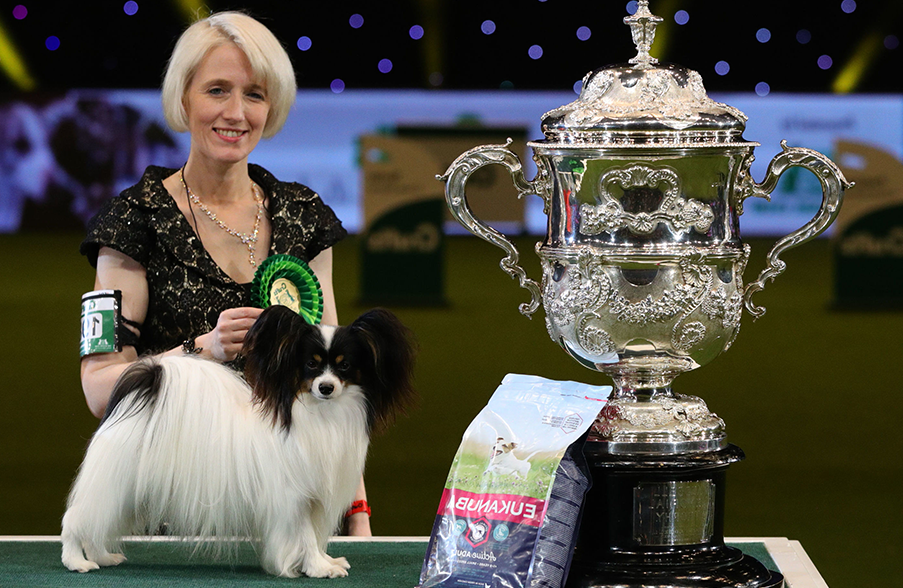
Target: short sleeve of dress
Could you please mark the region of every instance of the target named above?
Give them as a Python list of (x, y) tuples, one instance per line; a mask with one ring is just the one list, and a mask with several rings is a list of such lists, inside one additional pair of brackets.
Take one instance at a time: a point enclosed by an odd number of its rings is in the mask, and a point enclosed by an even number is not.
[(347, 232), (334, 212), (313, 190), (301, 184), (293, 183), (280, 183), (278, 191), (281, 202), (273, 217), (274, 227), (274, 243), (273, 252), (278, 253), (288, 253), (307, 261), (311, 260), (324, 250), (333, 246), (347, 236)]
[(89, 221), (86, 236), (80, 246), (80, 252), (87, 257), (92, 266), (96, 267), (100, 247), (108, 247), (127, 255), (146, 268), (152, 238), (146, 212), (122, 194), (107, 201), (93, 218)]
[(311, 259), (321, 252), (331, 247), (346, 237), (347, 232), (331, 207), (325, 204), (318, 195), (314, 193), (310, 203), (311, 216), (315, 219), (312, 223), (314, 230), (308, 249), (308, 253)]

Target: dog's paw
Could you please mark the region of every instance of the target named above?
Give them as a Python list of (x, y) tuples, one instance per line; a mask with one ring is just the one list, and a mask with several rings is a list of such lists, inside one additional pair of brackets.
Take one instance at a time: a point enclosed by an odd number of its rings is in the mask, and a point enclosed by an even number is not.
[[(326, 571), (326, 575), (321, 577), (337, 578), (340, 577), (348, 577), (348, 567), (345, 567), (345, 565), (339, 564), (332, 564)], [(347, 565), (347, 562), (344, 563)]]
[(84, 573), (99, 569), (100, 566), (96, 563), (83, 558), (65, 558), (61, 561), (68, 570), (83, 573)]
[(94, 559), (98, 565), (102, 567), (112, 566), (116, 566), (127, 560), (126, 556), (120, 553), (107, 553)]
[(327, 555), (326, 558), (331, 564), (340, 566), (346, 570), (350, 569), (350, 565), (346, 558), (344, 557), (333, 558)]
[(308, 565), (302, 570), (306, 576), (316, 578), (335, 578), (348, 576), (347, 560), (342, 564), (339, 560), (345, 560), (340, 557), (336, 564), (324, 559), (316, 564)]

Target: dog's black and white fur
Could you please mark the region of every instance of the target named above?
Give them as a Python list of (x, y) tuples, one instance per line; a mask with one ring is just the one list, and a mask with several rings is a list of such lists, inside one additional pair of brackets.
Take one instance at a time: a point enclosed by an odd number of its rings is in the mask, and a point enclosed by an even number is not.
[(243, 352), (246, 358), (245, 380), (228, 367), (191, 356), (141, 359), (124, 373), (116, 385), (106, 413), (89, 446), (68, 500), (62, 531), (62, 561), (67, 568), (82, 572), (120, 563), (126, 558), (118, 552), (119, 538), (167, 527), (170, 534), (186, 537), (249, 538), (256, 542), (264, 570), (282, 576), (338, 577), (347, 575), (348, 561), (326, 555), (326, 542), (351, 504), (361, 477), (372, 429), (386, 425), (413, 400), (412, 371), (414, 352), (409, 331), (387, 310), (371, 310), (346, 327), (312, 326), (286, 307), (274, 306), (264, 311), (247, 336)]

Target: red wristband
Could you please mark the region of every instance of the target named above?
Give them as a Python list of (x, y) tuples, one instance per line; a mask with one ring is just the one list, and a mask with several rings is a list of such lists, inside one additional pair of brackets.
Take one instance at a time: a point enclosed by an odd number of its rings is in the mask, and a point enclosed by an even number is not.
[(365, 512), (368, 516), (371, 516), (371, 509), (368, 504), (366, 500), (359, 500), (353, 502), (350, 509), (346, 512), (345, 517), (347, 518), (355, 514)]

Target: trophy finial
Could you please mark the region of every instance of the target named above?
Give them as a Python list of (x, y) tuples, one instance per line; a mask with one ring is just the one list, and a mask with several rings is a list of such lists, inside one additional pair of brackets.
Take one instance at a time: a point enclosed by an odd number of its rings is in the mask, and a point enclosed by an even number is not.
[(648, 7), (648, 0), (639, 0), (636, 12), (632, 15), (624, 18), (624, 23), (630, 26), (633, 41), (637, 48), (638, 53), (635, 58), (630, 59), (629, 63), (638, 65), (641, 69), (650, 67), (658, 63), (658, 60), (649, 54), (654, 39), (656, 26), (664, 19), (652, 14)]

